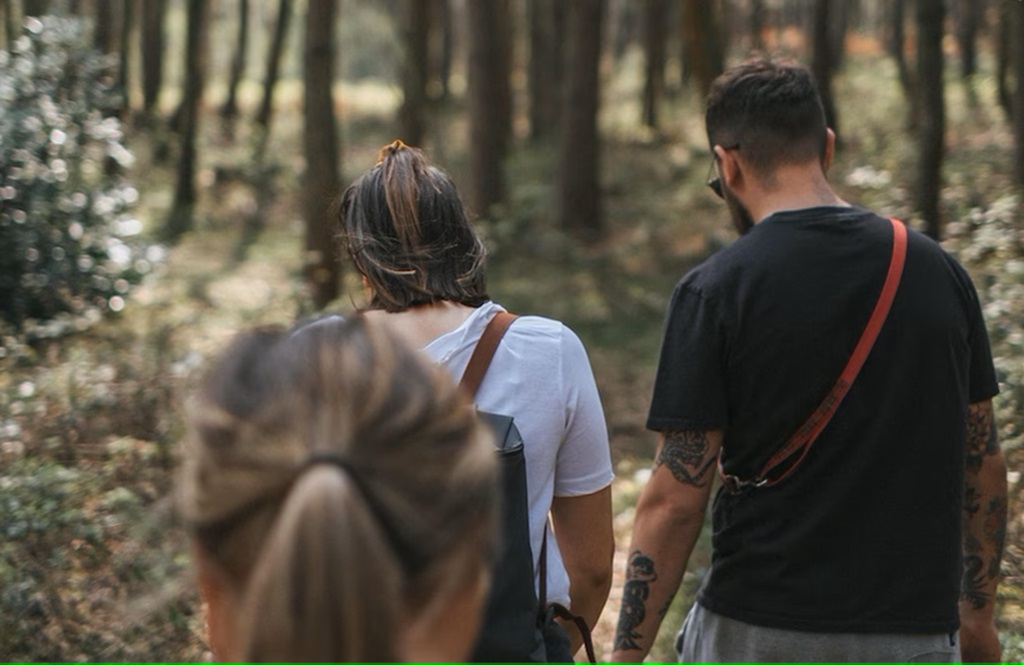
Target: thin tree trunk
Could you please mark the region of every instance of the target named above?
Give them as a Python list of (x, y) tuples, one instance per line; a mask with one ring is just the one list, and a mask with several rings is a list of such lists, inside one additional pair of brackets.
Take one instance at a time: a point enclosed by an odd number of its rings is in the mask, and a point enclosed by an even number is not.
[(141, 0), (142, 26), (140, 32), (140, 40), (142, 64), (143, 110), (146, 116), (152, 116), (157, 107), (162, 86), (163, 69), (164, 36), (163, 27), (167, 0)]
[(6, 39), (6, 47), (8, 51), (13, 51), (14, 45), (21, 33), (21, 25), (22, 17), (20, 0), (4, 0), (4, 24)]
[(95, 17), (93, 39), (95, 48), (102, 53), (108, 54), (117, 52), (117, 39), (118, 31), (117, 26), (117, 3), (113, 0), (99, 0), (95, 6), (96, 13)]
[(765, 26), (765, 13), (764, 0), (751, 0), (750, 19), (751, 45), (753, 49), (760, 51), (765, 49), (764, 35), (763, 34)]
[(510, 59), (506, 32), (508, 24), (508, 5), (506, 0), (488, 0), (484, 2), (466, 2), (469, 50), (468, 83), (470, 130), (470, 206), (476, 214), (485, 215), (493, 205), (503, 201), (505, 196), (504, 167), (510, 124)]
[(888, 49), (896, 64), (899, 79), (908, 108), (906, 119), (907, 130), (916, 133), (919, 121), (919, 105), (920, 99), (916, 89), (916, 83), (907, 63), (905, 52), (905, 43), (906, 39), (905, 24), (906, 9), (904, 0), (892, 0), (890, 7), (891, 30), (889, 34)]
[(238, 114), (237, 99), (237, 90), (244, 72), (245, 68), (249, 34), (249, 0), (238, 0), (238, 28), (236, 45), (231, 63), (227, 97), (220, 109), (220, 115), (225, 118), (230, 119), (236, 118)]
[(644, 20), (645, 80), (643, 95), (642, 121), (646, 126), (656, 130), (659, 126), (658, 108), (664, 94), (668, 5), (667, 0), (646, 0)]
[(945, 125), (942, 40), (945, 8), (942, 2), (918, 1), (916, 10), (918, 33), (917, 66), (919, 85), (921, 115), (919, 140), (918, 181), (916, 191), (916, 209), (924, 216), (927, 234), (937, 240), (941, 237), (942, 226), (939, 211)]
[(527, 10), (529, 15), (530, 55), (528, 71), (530, 138), (535, 141), (540, 141), (555, 134), (558, 126), (560, 89), (558, 75), (561, 69), (562, 53), (559, 44), (560, 36), (556, 31), (555, 12), (559, 4), (545, 0), (528, 0)]
[(264, 81), (262, 102), (256, 117), (256, 122), (263, 130), (265, 135), (268, 131), (272, 113), (274, 89), (278, 80), (281, 55), (288, 29), (288, 25), (292, 11), (292, 0), (279, 0), (277, 21), (270, 50), (268, 51), (265, 76)]
[(122, 97), (122, 102), (120, 112), (121, 121), (127, 121), (131, 111), (131, 70), (130, 66), (131, 54), (131, 35), (134, 28), (135, 16), (134, 7), (137, 0), (122, 0), (122, 16), (120, 46), (119, 86)]
[(701, 95), (706, 96), (714, 79), (723, 71), (724, 61), (724, 47), (721, 30), (715, 12), (715, 0), (683, 0), (683, 10), (682, 14), (683, 28), (684, 67), (697, 81)]
[(1004, 111), (1008, 120), (1012, 122), (1014, 117), (1014, 111), (1013, 96), (1010, 91), (1008, 81), (1013, 48), (1012, 29), (1014, 8), (1017, 3), (1012, 0), (1002, 0), (999, 9), (1000, 20), (999, 21), (997, 51), (997, 94), (999, 105)]
[(335, 21), (335, 0), (308, 0), (304, 54), (304, 149), (306, 160), (305, 189), (304, 196), (306, 227), (305, 245), (307, 258), (305, 273), (317, 309), (321, 309), (338, 296), (340, 267), (334, 245), (334, 232), (329, 212), (331, 199), (335, 196), (339, 180), (339, 169), (332, 93), (333, 75), (333, 61), (332, 34)]
[(435, 0), (433, 9), (438, 20), (438, 29), (435, 33), (437, 37), (437, 76), (439, 83), (438, 100), (447, 100), (450, 95), (450, 81), (455, 37), (450, 0)]
[(567, 81), (568, 89), (564, 105), (560, 159), (562, 166), (559, 170), (559, 217), (561, 226), (586, 240), (593, 240), (599, 237), (603, 229), (603, 221), (600, 179), (600, 141), (597, 124), (600, 93), (599, 78), (602, 28), (605, 6), (604, 0), (568, 0), (569, 17), (569, 65)]
[(196, 145), (199, 123), (199, 113), (204, 84), (205, 62), (205, 20), (204, 9), (207, 5), (206, 0), (186, 0), (187, 35), (185, 49), (184, 84), (184, 96), (180, 109), (180, 153), (177, 172), (177, 182), (171, 210), (164, 229), (167, 240), (174, 241), (193, 227), (193, 209), (196, 202), (195, 174), (197, 157)]
[(631, 45), (635, 43), (639, 36), (643, 18), (642, 13), (638, 9), (639, 2), (635, 0), (608, 0), (608, 6), (606, 10), (612, 18), (610, 41), (613, 58), (616, 63), (620, 61)]
[(403, 101), (399, 111), (399, 123), (403, 140), (412, 145), (422, 145), (425, 133), (425, 119), (427, 108), (427, 88), (429, 53), (429, 39), (431, 32), (431, 4), (424, 0), (405, 0), (401, 13), (404, 31), (405, 54), (402, 73), (403, 93)]
[(23, 0), (22, 5), (22, 16), (42, 16), (47, 14), (49, 9), (49, 4), (48, 0)]
[(858, 11), (858, 0), (836, 0), (831, 6), (829, 32), (831, 36), (829, 42), (831, 51), (829, 57), (829, 61), (831, 68), (831, 73), (834, 74), (841, 69), (845, 55), (845, 39), (850, 23), (850, 17)]
[(955, 31), (960, 55), (961, 75), (965, 80), (977, 73), (977, 33), (981, 17), (982, 3), (978, 0), (954, 0), (953, 3)]
[(1015, 157), (1015, 172), (1017, 183), (1024, 188), (1024, 39), (1020, 39), (1024, 34), (1024, 3), (1017, 2), (1013, 8), (1013, 14), (1012, 29), (1017, 38), (1013, 40), (1013, 62), (1016, 82), (1014, 94), (1014, 106), (1013, 123), (1015, 131), (1016, 146)]
[(813, 48), (812, 69), (822, 101), (828, 126), (838, 133), (837, 122), (837, 115), (832, 92), (832, 76), (835, 67), (832, 62), (833, 48), (831, 41), (831, 9), (830, 0), (815, 0), (813, 23)]

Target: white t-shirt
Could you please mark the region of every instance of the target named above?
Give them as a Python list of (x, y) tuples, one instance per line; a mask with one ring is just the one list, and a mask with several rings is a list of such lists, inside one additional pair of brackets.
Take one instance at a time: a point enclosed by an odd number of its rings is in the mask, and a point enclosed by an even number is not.
[[(497, 349), (475, 399), (480, 410), (513, 417), (524, 442), (529, 504), (531, 544), (536, 570), (544, 529), (549, 528), (547, 543), (547, 581), (548, 601), (569, 605), (569, 582), (558, 545), (548, 526), (548, 514), (554, 496), (567, 497), (591, 494), (609, 485), (613, 477), (606, 423), (588, 357), (580, 340), (568, 327), (557, 321), (535, 316), (522, 316), (512, 323)], [(504, 309), (491, 301), (479, 306), (458, 328), (438, 336), (423, 348), (427, 354), (450, 371), (456, 380), (460, 379), (479, 339), (491, 318)]]

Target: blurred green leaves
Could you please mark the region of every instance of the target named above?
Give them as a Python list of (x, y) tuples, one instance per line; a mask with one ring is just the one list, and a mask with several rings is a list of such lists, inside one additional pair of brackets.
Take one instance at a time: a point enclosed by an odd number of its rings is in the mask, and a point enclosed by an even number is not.
[(23, 33), (10, 51), (0, 51), (0, 248), (0, 321), (8, 331), (29, 337), (51, 337), (88, 326), (106, 312), (122, 310), (129, 287), (151, 268), (136, 238), (143, 225), (129, 214), (140, 195), (123, 176), (135, 159), (125, 145), (120, 122), (107, 111), (118, 108), (111, 60), (88, 48), (82, 20), (49, 16), (25, 19)]

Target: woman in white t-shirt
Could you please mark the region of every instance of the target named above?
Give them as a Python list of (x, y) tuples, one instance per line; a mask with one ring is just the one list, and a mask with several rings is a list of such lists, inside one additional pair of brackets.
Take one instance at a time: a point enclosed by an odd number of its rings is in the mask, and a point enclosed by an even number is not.
[[(613, 477), (605, 420), (587, 355), (578, 337), (562, 323), (535, 315), (516, 318), (502, 339), (474, 401), (481, 410), (513, 416), (525, 445), (531, 540), (535, 569), (547, 529), (547, 600), (565, 605), (593, 627), (605, 603), (610, 588), (613, 550), (610, 486)], [(460, 378), (488, 321), (504, 308), (490, 300), (485, 290), (484, 246), (471, 226), (452, 179), (417, 150), (397, 141), (382, 148), (378, 163), (345, 191), (339, 209), (343, 241), (370, 294), (367, 316), (382, 321)], [(574, 654), (583, 640), (575, 628), (568, 630)]]

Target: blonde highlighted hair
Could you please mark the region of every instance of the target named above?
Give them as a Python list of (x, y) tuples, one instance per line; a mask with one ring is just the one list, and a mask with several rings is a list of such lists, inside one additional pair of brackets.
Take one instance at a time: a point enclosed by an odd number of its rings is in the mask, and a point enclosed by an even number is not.
[(180, 501), (187, 525), (200, 551), (226, 573), (241, 608), (239, 657), (248, 660), (397, 660), (395, 626), (428, 610), (433, 601), (464, 582), (473, 566), (467, 559), (494, 550), (498, 484), (492, 441), (448, 376), (377, 326), (359, 316), (346, 320), (334, 317), (292, 332), (279, 329), (251, 331), (236, 340), (206, 376), (189, 415), (190, 433), (180, 480)]

